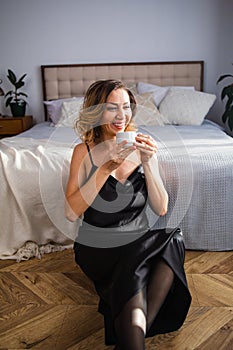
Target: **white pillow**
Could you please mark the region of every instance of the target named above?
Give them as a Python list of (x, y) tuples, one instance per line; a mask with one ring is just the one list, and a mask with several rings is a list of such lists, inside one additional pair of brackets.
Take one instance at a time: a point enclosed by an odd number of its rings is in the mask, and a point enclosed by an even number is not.
[(136, 94), (135, 96), (137, 103), (137, 109), (135, 117), (134, 115), (134, 120), (137, 126), (144, 125), (157, 125), (164, 126), (166, 121), (162, 114), (160, 113), (158, 109), (155, 105), (154, 103), (153, 94), (151, 93), (146, 93), (142, 94)]
[(147, 92), (153, 92), (154, 94), (154, 100), (157, 107), (159, 107), (160, 104), (163, 99), (166, 95), (169, 89), (170, 88), (185, 89), (189, 89), (195, 91), (195, 88), (192, 86), (160, 86), (148, 83), (140, 82), (138, 82), (137, 86), (137, 90), (139, 94), (141, 94)]
[(165, 96), (168, 90), (168, 87), (163, 87), (152, 84), (142, 82), (138, 82), (137, 86), (137, 90), (139, 94), (142, 94), (148, 92), (153, 92), (153, 95), (156, 106), (158, 107), (160, 103)]
[(170, 88), (167, 94), (163, 100), (160, 105), (159, 110), (167, 120), (167, 124), (186, 125), (200, 125), (203, 121), (209, 110), (212, 106), (216, 98), (215, 94), (203, 93), (205, 92), (194, 91), (187, 89), (182, 89)]
[(79, 98), (75, 98), (69, 101), (66, 101), (62, 103), (61, 112), (61, 116), (56, 126), (61, 126), (74, 127), (74, 124), (78, 117), (80, 108), (81, 107), (83, 103), (84, 97), (77, 97)]
[(60, 99), (59, 99), (48, 101), (43, 101), (43, 102), (46, 106), (46, 107), (48, 114), (49, 117), (54, 124), (57, 124), (61, 116), (61, 109), (63, 102), (68, 101), (75, 99), (75, 97), (72, 98)]
[(133, 82), (125, 82), (125, 86), (135, 95), (137, 94), (137, 83)]

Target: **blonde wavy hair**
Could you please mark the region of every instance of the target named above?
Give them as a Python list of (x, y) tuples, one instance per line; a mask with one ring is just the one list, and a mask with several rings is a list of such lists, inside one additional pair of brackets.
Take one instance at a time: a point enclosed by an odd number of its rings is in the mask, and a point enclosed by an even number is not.
[(80, 110), (78, 119), (75, 122), (75, 130), (79, 135), (83, 142), (89, 142), (93, 141), (97, 143), (101, 141), (101, 133), (102, 131), (100, 123), (104, 110), (107, 99), (109, 95), (113, 90), (122, 89), (126, 90), (129, 96), (132, 114), (130, 122), (124, 131), (135, 130), (137, 129), (134, 123), (133, 118), (136, 112), (136, 100), (133, 94), (121, 81), (117, 80), (112, 80), (99, 80), (90, 85), (85, 95), (83, 105)]

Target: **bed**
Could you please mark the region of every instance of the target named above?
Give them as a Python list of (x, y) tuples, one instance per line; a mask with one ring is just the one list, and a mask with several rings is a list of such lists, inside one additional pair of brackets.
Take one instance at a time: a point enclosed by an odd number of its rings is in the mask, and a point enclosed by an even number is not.
[(45, 110), (45, 121), (36, 125), (29, 130), (17, 136), (2, 139), (0, 143), (1, 176), (1, 235), (0, 258), (22, 260), (35, 256), (40, 258), (44, 253), (71, 248), (81, 222), (70, 223), (64, 216), (64, 195), (73, 147), (80, 141), (73, 128), (73, 124), (83, 100), (83, 96), (88, 86), (97, 79), (121, 79), (134, 92), (139, 105), (135, 120), (139, 130), (152, 135), (158, 143), (158, 155), (161, 173), (169, 195), (169, 211), (164, 217), (158, 217), (148, 208), (147, 213), (150, 225), (154, 228), (180, 226), (183, 232), (186, 248), (196, 250), (220, 251), (233, 249), (232, 195), (233, 191), (233, 139), (225, 133), (220, 126), (205, 118), (215, 101), (215, 96), (203, 91), (204, 61), (191, 61), (187, 62), (160, 62), (89, 64), (45, 65), (41, 66), (43, 99)]

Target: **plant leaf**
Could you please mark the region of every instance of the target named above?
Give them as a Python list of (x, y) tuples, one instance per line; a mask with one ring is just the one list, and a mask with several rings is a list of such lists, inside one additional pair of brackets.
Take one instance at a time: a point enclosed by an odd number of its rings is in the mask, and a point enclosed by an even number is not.
[(225, 111), (222, 116), (222, 119), (223, 123), (227, 123), (226, 122), (228, 118), (228, 110), (225, 110)]
[(228, 122), (228, 125), (232, 132), (233, 126), (233, 106), (230, 107), (232, 108), (226, 109), (225, 110), (225, 111), (222, 116), (222, 120), (224, 123)]
[(228, 124), (231, 131), (232, 131), (233, 127), (233, 109), (231, 109), (231, 110), (228, 117)]
[(21, 95), (27, 97), (29, 96), (25, 93), (21, 92), (17, 95)]
[(227, 95), (230, 99), (231, 96), (233, 96), (233, 84), (231, 84), (223, 88), (221, 95), (221, 99), (223, 100)]
[(18, 82), (22, 82), (24, 78), (25, 78), (27, 74), (26, 73), (22, 76), (21, 77), (18, 81)]
[(231, 109), (233, 102), (233, 96), (232, 96), (228, 98), (225, 108), (227, 110)]
[(20, 89), (23, 85), (24, 86), (25, 83), (20, 81), (16, 82), (15, 85), (16, 89)]
[(217, 84), (224, 79), (228, 77), (233, 77), (233, 75), (229, 74), (226, 74), (221, 76), (220, 75), (219, 79), (218, 79), (216, 84)]
[(5, 106), (8, 107), (13, 98), (11, 95), (9, 98), (8, 96), (8, 99), (6, 101)]
[(5, 94), (5, 98), (9, 95), (10, 95), (14, 92), (12, 91), (13, 90), (9, 91)]
[(229, 119), (228, 122), (229, 127), (232, 132), (233, 129), (233, 120), (231, 119)]
[(16, 76), (12, 70), (8, 69), (8, 76), (7, 76), (10, 81), (14, 86), (17, 80)]

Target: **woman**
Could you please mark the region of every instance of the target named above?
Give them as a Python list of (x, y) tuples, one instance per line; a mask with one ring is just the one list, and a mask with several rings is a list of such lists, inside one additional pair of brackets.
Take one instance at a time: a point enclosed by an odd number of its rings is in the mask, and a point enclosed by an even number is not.
[(92, 84), (87, 91), (84, 100), (83, 107), (76, 125), (83, 142), (74, 148), (66, 194), (66, 214), (68, 219), (72, 221), (82, 218), (82, 223), (74, 247), (76, 262), (93, 282), (100, 299), (99, 310), (105, 317), (105, 344), (117, 344), (115, 349), (128, 350), (145, 350), (145, 337), (176, 330), (183, 324), (191, 302), (191, 297), (188, 289), (183, 265), (185, 251), (181, 233), (179, 229), (150, 230), (147, 220), (145, 210), (148, 202), (154, 212), (158, 215), (165, 215), (167, 211), (168, 196), (159, 173), (156, 142), (150, 135), (137, 134), (133, 146), (127, 146), (127, 140), (116, 145), (116, 133), (134, 129), (133, 118), (136, 112), (136, 102), (132, 92), (125, 87), (122, 82), (113, 80), (101, 80)]

